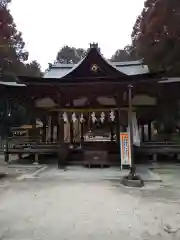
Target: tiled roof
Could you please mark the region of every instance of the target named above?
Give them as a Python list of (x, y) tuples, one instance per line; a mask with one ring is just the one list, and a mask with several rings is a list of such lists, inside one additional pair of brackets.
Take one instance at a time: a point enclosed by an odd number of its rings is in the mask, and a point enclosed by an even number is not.
[[(148, 66), (143, 64), (141, 60), (136, 61), (118, 62), (111, 62), (107, 60), (106, 61), (122, 73), (124, 73), (128, 75), (137, 75), (142, 74), (149, 73), (149, 71)], [(57, 63), (52, 66), (52, 68), (45, 74), (44, 78), (59, 78), (63, 77), (73, 70), (73, 68), (76, 68), (79, 63), (77, 64), (65, 64)]]

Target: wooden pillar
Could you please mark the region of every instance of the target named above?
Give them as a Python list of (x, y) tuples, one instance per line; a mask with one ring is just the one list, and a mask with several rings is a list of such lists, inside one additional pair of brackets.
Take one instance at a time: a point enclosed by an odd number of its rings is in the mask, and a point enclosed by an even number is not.
[(64, 127), (65, 127), (64, 125), (65, 121), (64, 123), (63, 113), (60, 112), (57, 116), (58, 121), (57, 134), (57, 142), (59, 143), (58, 160), (58, 167), (59, 169), (63, 169), (65, 170), (67, 162), (67, 160), (69, 152), (63, 143), (64, 143), (64, 134), (65, 130)]
[(80, 121), (80, 140), (81, 146), (84, 142), (84, 122), (82, 121)]
[(144, 125), (142, 125), (141, 128), (141, 134), (142, 142), (146, 141), (145, 140), (145, 134)]
[(50, 129), (51, 119), (49, 115), (47, 117), (47, 122), (46, 135), (46, 141), (49, 142), (50, 138)]
[(88, 112), (88, 131), (92, 131), (92, 123), (91, 114), (92, 113)]
[(73, 144), (74, 142), (74, 135), (73, 126), (73, 122), (71, 118), (70, 120), (70, 144)]
[(57, 133), (58, 138), (57, 139), (59, 143), (63, 143), (64, 141), (64, 120), (61, 113), (58, 115), (58, 127), (59, 131), (58, 129), (58, 135)]
[(32, 141), (35, 142), (36, 140), (36, 120), (34, 117), (31, 121), (32, 127), (32, 132), (31, 130), (32, 137)]
[(50, 129), (50, 142), (53, 142), (54, 140), (54, 115), (51, 115)]
[(149, 121), (148, 124), (148, 140), (151, 141), (152, 137), (152, 132), (151, 125), (151, 121)]
[[(58, 117), (57, 119), (57, 123), (56, 128), (57, 126), (56, 135), (57, 142), (59, 142), (59, 138), (60, 124)], [(59, 115), (58, 114), (58, 116), (59, 116)]]
[(110, 124), (110, 132), (111, 138), (111, 142), (113, 142), (114, 136), (114, 122), (111, 121)]
[(117, 141), (118, 149), (120, 149), (120, 109), (119, 109), (118, 110), (117, 109), (115, 113), (116, 115), (115, 117), (116, 121), (116, 131)]
[(45, 116), (43, 119), (43, 123), (42, 136), (42, 142), (46, 142), (47, 138), (46, 140), (46, 133), (47, 121)]
[(8, 141), (7, 139), (4, 147), (4, 155), (5, 163), (8, 164), (9, 163), (9, 159), (8, 146)]
[(53, 142), (53, 129), (54, 129), (52, 117), (51, 115), (50, 128), (50, 142)]
[(131, 167), (134, 168), (134, 155), (133, 140), (133, 133), (132, 118), (132, 90), (133, 86), (132, 85), (128, 85), (128, 122), (129, 128), (130, 140), (131, 156)]
[(119, 166), (121, 166), (121, 156), (120, 141), (120, 134), (121, 130), (120, 127), (121, 129), (120, 116), (121, 115), (120, 108), (120, 103), (121, 103), (120, 99), (120, 95), (121, 94), (117, 93), (116, 98), (116, 104), (117, 110), (115, 111), (115, 115), (116, 131), (116, 137), (117, 149), (119, 161)]
[(122, 99), (120, 97), (122, 94), (122, 92), (120, 96), (120, 93), (117, 93), (116, 100), (116, 104), (117, 110), (115, 111), (116, 117), (115, 115), (116, 129), (117, 142), (118, 146), (117, 146), (119, 150), (120, 148), (120, 132), (122, 131), (121, 120), (121, 109), (120, 111), (121, 101)]
[(9, 162), (9, 153), (8, 152), (4, 152), (5, 163), (8, 164)]
[(39, 163), (39, 155), (40, 154), (36, 153), (34, 155), (34, 163), (32, 164), (38, 165)]
[(53, 138), (54, 142), (57, 142), (58, 140), (58, 127), (59, 129), (58, 116), (59, 116), (57, 111), (56, 113), (55, 111), (53, 118), (55, 118), (53, 120), (54, 124), (53, 127), (53, 131), (54, 135), (53, 133)]
[[(70, 144), (73, 145), (74, 143), (74, 128), (73, 130), (74, 124), (72, 120), (72, 116), (73, 112), (72, 112), (68, 114), (70, 116), (68, 116), (70, 127)], [(70, 99), (70, 105), (73, 109), (73, 104), (74, 106), (73, 102), (73, 101), (74, 100)]]

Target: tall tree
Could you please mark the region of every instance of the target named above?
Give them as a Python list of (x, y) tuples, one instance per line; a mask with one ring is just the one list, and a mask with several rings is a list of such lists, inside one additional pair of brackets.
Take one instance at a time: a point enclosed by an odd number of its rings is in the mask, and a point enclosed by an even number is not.
[(36, 77), (42, 77), (41, 67), (39, 63), (37, 61), (33, 61), (31, 62), (26, 64), (24, 68), (26, 69), (24, 70), (26, 75)]
[(10, 0), (0, 0), (0, 7), (7, 7), (7, 3), (8, 4), (12, 1)]
[(149, 66), (152, 70), (156, 70), (165, 69), (172, 74), (180, 75), (180, 57), (179, 59), (180, 51), (180, 1), (176, 0), (146, 0), (145, 3), (144, 8), (141, 14), (138, 18), (133, 29), (132, 38), (134, 47), (137, 51), (140, 56), (144, 58), (145, 61)]
[(16, 26), (13, 20), (13, 18), (8, 8), (8, 4), (11, 0), (0, 0), (0, 68), (1, 74), (14, 73), (18, 73), (21, 71), (22, 67), (22, 63), (27, 60), (28, 56), (28, 52), (23, 49), (25, 45), (23, 41), (21, 33), (17, 31)]
[(35, 61), (29, 64), (26, 64), (26, 60), (28, 60), (28, 53), (25, 49), (25, 44), (23, 40), (21, 32), (18, 31), (15, 24), (12, 16), (8, 8), (8, 4), (12, 1), (10, 0), (0, 0), (0, 73), (4, 75), (10, 74), (19, 75), (30, 75), (37, 76), (38, 74), (41, 75), (41, 72), (39, 64)]
[(138, 60), (139, 58), (136, 53), (132, 47), (133, 46), (128, 45), (123, 49), (121, 49), (117, 50), (111, 58), (111, 61), (116, 61), (116, 62), (120, 61), (118, 62), (129, 61)]
[(130, 56), (128, 52), (127, 51), (123, 49), (120, 49), (116, 51), (112, 57), (111, 60), (114, 61), (118, 62), (119, 60), (119, 62), (128, 61), (130, 60)]
[(73, 47), (70, 47), (66, 45), (67, 46), (62, 47), (60, 51), (58, 53), (56, 58), (57, 62), (64, 63), (72, 63), (76, 64), (77, 63), (85, 56), (86, 52), (87, 51), (81, 48), (77, 48), (77, 49)]
[[(134, 26), (132, 36), (133, 46), (139, 54), (153, 71), (166, 70), (166, 75), (173, 76), (180, 76), (180, 10), (180, 0), (145, 0), (144, 8), (141, 14), (138, 18)], [(173, 103), (171, 97), (168, 101), (163, 104), (165, 109), (161, 108), (159, 112), (161, 112), (160, 121), (164, 127), (166, 133), (172, 133), (177, 125), (177, 119), (179, 119), (179, 107), (177, 101)]]
[[(12, 16), (8, 8), (8, 4), (12, 1), (8, 0), (0, 0), (0, 76), (4, 81), (6, 75), (19, 75), (40, 76), (41, 74), (40, 66), (35, 60), (30, 63), (25, 63), (28, 58), (28, 53), (25, 49), (25, 44), (22, 38), (22, 35), (17, 29)], [(13, 125), (19, 125), (28, 120), (25, 116), (26, 110), (16, 102), (11, 107), (11, 116), (8, 116), (6, 103), (8, 99), (1, 99), (0, 110), (0, 131), (8, 128)]]

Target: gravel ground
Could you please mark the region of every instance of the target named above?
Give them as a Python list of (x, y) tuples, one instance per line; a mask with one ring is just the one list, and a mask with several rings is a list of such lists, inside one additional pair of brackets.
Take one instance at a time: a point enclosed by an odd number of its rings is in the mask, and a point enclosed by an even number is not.
[[(63, 240), (71, 239), (75, 240), (94, 239), (102, 240), (109, 239), (128, 239), (132, 240), (139, 239), (147, 240), (176, 239), (180, 239), (180, 202), (179, 198), (180, 189), (175, 187), (173, 188), (165, 182), (163, 183), (147, 183), (143, 189), (125, 188), (119, 184), (118, 178), (111, 179), (112, 170), (97, 169), (74, 171), (74, 179), (72, 174), (51, 168), (45, 170), (33, 178), (27, 178), (20, 180), (5, 182), (1, 182), (0, 187), (0, 239), (16, 240), (37, 239), (49, 239), (54, 240), (59, 239)], [(116, 177), (118, 172), (115, 172)]]
[(9, 178), (13, 178), (26, 174), (32, 174), (42, 168), (44, 168), (44, 166), (42, 165), (24, 164), (20, 164), (17, 162), (15, 162), (17, 160), (17, 156), (10, 156), (10, 158), (13, 163), (13, 161), (16, 163), (10, 164), (5, 164), (4, 157), (1, 153), (0, 155), (0, 174), (7, 174)]

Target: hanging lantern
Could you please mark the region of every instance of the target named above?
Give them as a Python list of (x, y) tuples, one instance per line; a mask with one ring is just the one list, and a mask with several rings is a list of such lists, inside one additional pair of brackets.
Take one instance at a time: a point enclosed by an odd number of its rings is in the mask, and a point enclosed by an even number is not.
[(62, 116), (65, 123), (69, 122), (68, 121), (67, 113), (65, 111)]
[(80, 119), (80, 123), (83, 123), (85, 120), (83, 114), (81, 112)]
[(106, 113), (102, 112), (100, 118), (101, 123), (104, 123), (105, 119), (105, 114)]
[(112, 122), (116, 119), (115, 118), (114, 111), (111, 111), (110, 114), (110, 118)]
[(74, 112), (72, 115), (72, 121), (75, 123), (77, 119), (76, 116), (76, 114)]
[(95, 117), (95, 113), (94, 111), (91, 115), (92, 119), (92, 121), (94, 124), (97, 120), (96, 115)]

